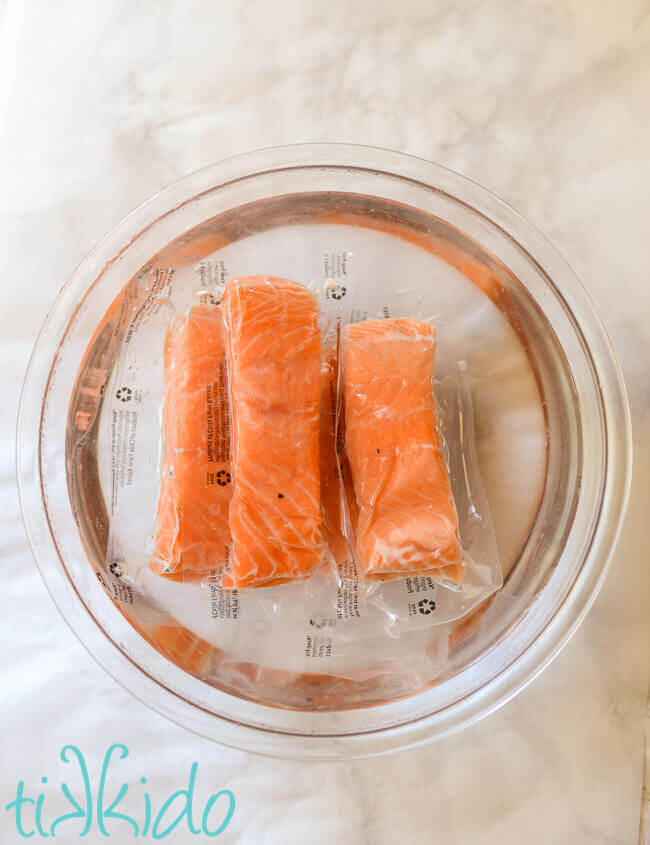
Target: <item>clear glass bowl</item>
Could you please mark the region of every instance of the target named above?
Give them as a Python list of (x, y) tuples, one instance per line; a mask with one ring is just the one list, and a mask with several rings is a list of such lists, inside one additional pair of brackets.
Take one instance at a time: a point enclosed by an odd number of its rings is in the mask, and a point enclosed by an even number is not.
[[(475, 184), (433, 163), (382, 149), (331, 144), (267, 149), (225, 160), (182, 179), (143, 203), (94, 247), (62, 289), (38, 338), (25, 380), (18, 424), (18, 474), (24, 521), (41, 574), (58, 608), (89, 651), (122, 685), (154, 709), (186, 727), (225, 744), (265, 754), (320, 759), (374, 755), (442, 736), (487, 714), (521, 689), (550, 661), (579, 625), (601, 586), (626, 506), (630, 481), (631, 443), (629, 413), (620, 370), (600, 319), (572, 270), (540, 233), (503, 202)], [(340, 248), (363, 259), (368, 284), (403, 286), (416, 273), (435, 284), (436, 319), (469, 363), (478, 455), (495, 527), (504, 576), (501, 592), (450, 631), (445, 667), (414, 675), (397, 669), (380, 683), (362, 666), (344, 679), (320, 674), (286, 672), (260, 662), (241, 661), (176, 624), (171, 635), (141, 621), (123, 602), (112, 603), (95, 574), (104, 564), (108, 526), (98, 458), (104, 387), (115, 363), (114, 320), (125, 293), (153, 266), (208, 267), (234, 244), (254, 272), (290, 271), (295, 251), (326, 258)]]

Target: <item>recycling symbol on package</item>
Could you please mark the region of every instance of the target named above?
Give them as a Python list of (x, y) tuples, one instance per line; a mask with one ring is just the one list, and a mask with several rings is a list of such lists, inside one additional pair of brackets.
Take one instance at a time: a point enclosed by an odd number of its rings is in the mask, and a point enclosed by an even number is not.
[(426, 599), (421, 599), (418, 603), (418, 609), (420, 614), (427, 615), (431, 614), (435, 609), (437, 604), (433, 600), (424, 598)]
[(231, 482), (231, 474), (225, 470), (221, 470), (216, 473), (216, 478), (217, 484), (221, 486), (225, 486)]
[(347, 291), (345, 286), (337, 286), (339, 287), (331, 292), (331, 297), (336, 300), (341, 300), (345, 295)]
[(118, 562), (114, 562), (110, 564), (109, 569), (110, 571), (115, 577), (120, 578), (122, 574), (122, 568)]
[(132, 397), (132, 390), (128, 387), (122, 387), (117, 390), (116, 395), (117, 399), (124, 403), (128, 402)]
[(315, 615), (317, 616), (312, 616), (309, 620), (309, 624), (314, 627), (320, 629), (327, 626), (333, 627), (328, 619), (324, 616), (320, 615)]

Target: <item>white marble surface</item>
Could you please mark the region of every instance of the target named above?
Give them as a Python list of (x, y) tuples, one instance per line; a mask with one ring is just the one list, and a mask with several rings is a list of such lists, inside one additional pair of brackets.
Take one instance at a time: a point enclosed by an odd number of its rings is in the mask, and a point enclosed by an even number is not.
[[(36, 787), (49, 771), (48, 798), (58, 786), (57, 754), (67, 741), (81, 746), (95, 771), (107, 744), (119, 739), (131, 747), (129, 778), (147, 774), (152, 795), (161, 798), (180, 786), (192, 760), (200, 761), (200, 791), (228, 786), (237, 794), (237, 813), (221, 841), (236, 843), (564, 843), (635, 843), (639, 836), (648, 673), (648, 489), (650, 485), (650, 282), (648, 278), (648, 221), (650, 217), (650, 11), (647, 0), (403, 1), (204, 2), (0, 0), (0, 302), (1, 415), (0, 420), (0, 634), (6, 645), (0, 664), (0, 830), (2, 842), (19, 841), (5, 807), (21, 778)], [(317, 765), (268, 760), (215, 746), (167, 722), (123, 691), (94, 663), (60, 618), (36, 573), (20, 522), (12, 469), (14, 420), (22, 373), (40, 324), (60, 285), (93, 242), (137, 203), (169, 181), (225, 155), (262, 146), (308, 140), (342, 140), (397, 148), (446, 164), (496, 191), (533, 220), (570, 260), (602, 311), (625, 370), (634, 418), (636, 452), (633, 496), (625, 531), (607, 583), (581, 630), (548, 670), (517, 698), (488, 719), (445, 741), (376, 761)], [(200, 841), (180, 832), (170, 842)], [(95, 830), (85, 841), (104, 841)]]

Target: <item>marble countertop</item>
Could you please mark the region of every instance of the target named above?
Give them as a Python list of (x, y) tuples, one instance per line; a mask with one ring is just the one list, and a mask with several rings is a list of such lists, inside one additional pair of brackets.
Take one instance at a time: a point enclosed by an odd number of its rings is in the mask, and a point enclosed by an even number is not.
[[(646, 0), (493, 0), (453, 0), (256, 2), (211, 3), (194, 0), (93, 1), (0, 0), (0, 287), (0, 362), (3, 386), (0, 421), (0, 633), (7, 644), (0, 667), (2, 741), (0, 840), (18, 841), (12, 816), (2, 808), (15, 797), (17, 780), (37, 785), (56, 806), (62, 744), (75, 743), (96, 770), (109, 743), (121, 740), (131, 749), (129, 777), (147, 776), (151, 793), (161, 797), (180, 787), (193, 760), (205, 790), (229, 787), (237, 796), (236, 814), (220, 841), (236, 843), (573, 843), (635, 843), (640, 835), (649, 659), (648, 491), (650, 484), (650, 283), (647, 270), (650, 209), (650, 11)], [(117, 220), (161, 186), (212, 161), (250, 148), (310, 140), (362, 142), (407, 151), (451, 167), (498, 193), (534, 222), (572, 263), (603, 315), (625, 372), (633, 416), (636, 467), (628, 519), (607, 582), (582, 627), (557, 659), (533, 684), (492, 716), (448, 739), (381, 759), (335, 764), (278, 762), (215, 746), (164, 720), (126, 693), (92, 660), (61, 619), (36, 572), (21, 524), (14, 481), (13, 436), (18, 393), (31, 346), (58, 289), (90, 246)], [(173, 842), (200, 840), (179, 830)], [(105, 841), (95, 830), (85, 841)]]

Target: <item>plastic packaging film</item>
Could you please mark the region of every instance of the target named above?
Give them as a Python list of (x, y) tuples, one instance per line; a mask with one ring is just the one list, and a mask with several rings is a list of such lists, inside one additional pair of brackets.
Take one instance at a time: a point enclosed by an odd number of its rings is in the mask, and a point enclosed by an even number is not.
[[(475, 450), (470, 380), (466, 364), (447, 338), (442, 372), (434, 373), (435, 319), (421, 313), (416, 290), (396, 286), (392, 299), (365, 308), (363, 270), (346, 249), (333, 249), (316, 261), (294, 261), (290, 267), (268, 267), (272, 277), (256, 277), (233, 245), (192, 267), (156, 269), (141, 278), (137, 306), (124, 312), (119, 351), (106, 393), (100, 454), (103, 489), (110, 492), (110, 528), (103, 580), (109, 594), (143, 625), (179, 625), (237, 661), (250, 661), (274, 669), (358, 677), (358, 671), (430, 673), (433, 663), (443, 668), (455, 620), (469, 619), (502, 584), (497, 548)], [(345, 354), (359, 338), (389, 336), (388, 326), (406, 331), (385, 362), (374, 347), (367, 354), (376, 395), (374, 411), (354, 417), (354, 357)], [(425, 515), (441, 511), (440, 502), (426, 502), (433, 488), (445, 498), (447, 542), (427, 551), (412, 545), (414, 509), (421, 505), (419, 536), (432, 538), (436, 531)], [(416, 394), (394, 398), (396, 379), (410, 383)], [(400, 532), (405, 541), (396, 555), (389, 548)], [(274, 275), (289, 268), (295, 283)], [(378, 559), (394, 561), (388, 567), (374, 566)], [(374, 479), (364, 493), (361, 478)]]

